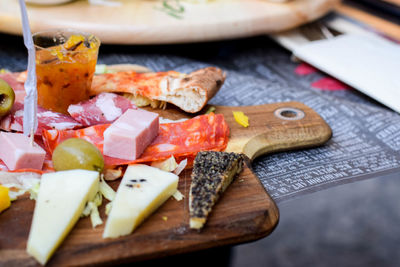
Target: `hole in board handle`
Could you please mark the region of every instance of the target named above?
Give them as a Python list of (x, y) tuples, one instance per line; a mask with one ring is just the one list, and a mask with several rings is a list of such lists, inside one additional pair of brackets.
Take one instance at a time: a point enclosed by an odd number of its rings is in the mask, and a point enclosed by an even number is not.
[(295, 108), (285, 107), (284, 108), (280, 108), (276, 110), (275, 109), (274, 115), (279, 118), (285, 120), (299, 120), (305, 117), (305, 113), (301, 110)]

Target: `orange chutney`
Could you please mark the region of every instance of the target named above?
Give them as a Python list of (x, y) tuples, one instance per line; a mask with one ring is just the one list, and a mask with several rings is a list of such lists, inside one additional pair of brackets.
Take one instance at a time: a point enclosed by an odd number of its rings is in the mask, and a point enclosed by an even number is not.
[(67, 114), (68, 105), (89, 99), (89, 91), (96, 66), (99, 44), (98, 39), (92, 36), (88, 39), (82, 35), (71, 35), (65, 43), (58, 45), (45, 48), (36, 47), (36, 66), (38, 99), (38, 105), (50, 110)]

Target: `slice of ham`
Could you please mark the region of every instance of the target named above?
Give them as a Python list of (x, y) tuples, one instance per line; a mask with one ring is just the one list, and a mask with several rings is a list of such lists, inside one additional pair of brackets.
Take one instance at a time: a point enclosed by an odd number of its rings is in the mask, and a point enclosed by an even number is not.
[(113, 93), (102, 93), (87, 101), (81, 102), (77, 104), (70, 105), (68, 109), (69, 114), (77, 121), (86, 127), (95, 125), (100, 124), (106, 124), (114, 122), (117, 119), (126, 111), (129, 109), (137, 109), (135, 105), (131, 101), (126, 98)]
[(104, 137), (103, 154), (112, 157), (129, 160), (133, 160), (137, 159), (158, 134), (159, 128), (159, 114), (139, 109), (138, 110), (128, 109), (125, 113), (106, 129), (104, 133)]
[(40, 170), (42, 169), (46, 153), (44, 149), (34, 142), (31, 142), (29, 137), (21, 133), (0, 132), (0, 159), (7, 165), (8, 169), (13, 170), (28, 168)]
[[(214, 112), (206, 115), (201, 115), (185, 121), (176, 123), (161, 124), (158, 135), (138, 159), (131, 161), (104, 156), (105, 164), (107, 166), (123, 165), (142, 162), (143, 163), (166, 159), (173, 155), (176, 159), (189, 158), (193, 158), (199, 151), (210, 150), (221, 151), (225, 149), (228, 143), (229, 129), (227, 124), (222, 114), (215, 115)], [(77, 130), (60, 131), (56, 130), (45, 130), (43, 133), (43, 139), (48, 151), (52, 153), (58, 144), (69, 138), (82, 138), (92, 143), (102, 152), (104, 140), (103, 133), (111, 124), (103, 124)]]
[[(18, 169), (13, 171), (8, 169), (5, 163), (0, 159), (0, 179), (2, 175), (7, 177), (7, 173), (21, 173), (22, 176), (25, 173), (33, 173), (40, 174), (48, 172), (53, 172), (54, 170), (51, 158), (51, 154), (47, 151), (46, 152), (45, 159), (43, 165), (42, 170), (32, 169)], [(45, 150), (46, 150), (46, 148), (44, 144), (41, 136), (35, 136), (35, 140), (34, 138), (35, 143)], [(1, 178), (0, 180), (0, 185), (1, 183)]]
[[(44, 129), (49, 130), (51, 129), (64, 130), (80, 128), (82, 127), (82, 125), (69, 116), (42, 108), (38, 106), (37, 118), (38, 116), (38, 128), (35, 135), (41, 135)], [(23, 132), (23, 112), (24, 106), (21, 102), (16, 102), (13, 107), (11, 113), (2, 119), (0, 123), (0, 129), (7, 131)]]

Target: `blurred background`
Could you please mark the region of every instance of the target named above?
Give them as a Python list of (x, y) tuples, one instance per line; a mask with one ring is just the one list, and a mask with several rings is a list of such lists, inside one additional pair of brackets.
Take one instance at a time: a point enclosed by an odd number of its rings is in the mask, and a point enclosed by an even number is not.
[(236, 267), (261, 266), (371, 266), (400, 266), (400, 230), (399, 226), (400, 218), (400, 196), (399, 192), (400, 184), (400, 174), (384, 177), (378, 177), (374, 179), (359, 181), (355, 183), (347, 184), (324, 190), (278, 204), (281, 216), (279, 224), (275, 231), (267, 238), (251, 243), (234, 247), (230, 266)]

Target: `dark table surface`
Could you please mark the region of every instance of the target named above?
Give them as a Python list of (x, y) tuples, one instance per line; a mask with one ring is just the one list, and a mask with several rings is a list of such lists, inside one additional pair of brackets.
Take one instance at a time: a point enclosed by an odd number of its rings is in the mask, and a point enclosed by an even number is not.
[[(221, 90), (210, 103), (220, 105), (253, 105), (293, 100), (303, 102), (317, 111), (332, 126), (334, 137), (325, 147), (261, 157), (255, 161), (253, 167), (265, 187), (279, 204), (281, 211), (281, 222), (277, 229), (270, 237), (254, 243), (235, 247), (230, 262), (230, 266), (311, 266), (331, 266), (339, 264), (345, 266), (395, 266), (399, 262), (400, 234), (397, 226), (400, 218), (399, 200), (400, 148), (400, 116), (371, 99), (326, 75), (303, 64), (291, 61), (289, 52), (280, 47), (266, 36), (210, 43), (158, 46), (101, 46), (98, 64), (132, 63), (144, 65), (156, 71), (175, 69), (184, 72), (211, 65), (219, 66), (228, 72), (228, 79)], [(21, 37), (0, 34), (0, 67), (13, 71), (20, 71), (26, 68), (27, 53)], [(299, 196), (339, 184), (344, 185), (299, 198)], [(353, 184), (347, 183), (373, 177), (377, 179), (363, 181)], [(227, 255), (226, 249), (221, 249), (219, 255)], [(289, 199), (293, 201), (281, 202)]]

